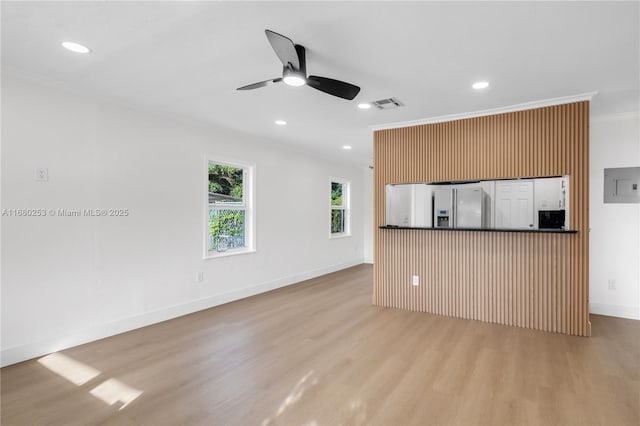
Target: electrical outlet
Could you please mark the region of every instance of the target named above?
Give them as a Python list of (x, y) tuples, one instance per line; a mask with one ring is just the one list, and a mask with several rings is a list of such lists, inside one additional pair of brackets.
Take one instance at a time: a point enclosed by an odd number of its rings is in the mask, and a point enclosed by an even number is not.
[(419, 286), (419, 284), (420, 280), (418, 275), (413, 275), (412, 280), (412, 285), (415, 286)]
[(203, 272), (198, 272), (196, 275), (196, 283), (198, 283), (203, 282), (204, 278), (204, 276)]
[(613, 290), (617, 289), (616, 288), (616, 280), (614, 279), (609, 279), (608, 282), (608, 289)]

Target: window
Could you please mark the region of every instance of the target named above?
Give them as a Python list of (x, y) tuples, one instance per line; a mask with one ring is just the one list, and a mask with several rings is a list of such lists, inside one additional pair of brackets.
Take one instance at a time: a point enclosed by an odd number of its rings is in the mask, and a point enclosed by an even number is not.
[(349, 199), (349, 182), (333, 179), (331, 180), (331, 215), (330, 222), (331, 236), (333, 237), (350, 235)]
[(249, 166), (213, 161), (208, 161), (207, 168), (207, 184), (206, 257), (213, 257), (224, 254), (234, 254), (254, 251), (252, 197), (252, 177), (253, 168)]

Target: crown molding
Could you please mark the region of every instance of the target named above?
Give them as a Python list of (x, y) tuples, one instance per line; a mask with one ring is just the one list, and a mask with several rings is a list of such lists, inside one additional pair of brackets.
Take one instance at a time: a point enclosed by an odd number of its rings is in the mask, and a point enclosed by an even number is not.
[(508, 106), (472, 112), (461, 113), (442, 116), (415, 120), (375, 125), (370, 126), (371, 131), (375, 131), (416, 126), (418, 125), (431, 124), (465, 119), (506, 113), (533, 109), (584, 101), (591, 101), (594, 96), (599, 92), (594, 91), (575, 95), (567, 96), (529, 102)]

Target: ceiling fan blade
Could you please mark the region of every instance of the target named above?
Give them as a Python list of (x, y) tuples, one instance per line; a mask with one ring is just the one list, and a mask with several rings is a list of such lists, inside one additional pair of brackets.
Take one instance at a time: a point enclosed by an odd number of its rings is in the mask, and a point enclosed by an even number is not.
[(256, 83), (250, 84), (236, 89), (239, 90), (251, 90), (267, 86), (282, 81), (282, 78), (274, 78), (276, 79), (272, 79)]
[(296, 70), (300, 70), (300, 63), (297, 51), (296, 50), (295, 45), (291, 39), (270, 30), (265, 30), (268, 40), (276, 54), (286, 68), (290, 65)]
[(344, 82), (324, 77), (314, 76), (309, 76), (307, 79), (307, 84), (311, 87), (331, 95), (350, 100), (354, 99), (360, 90), (360, 87)]

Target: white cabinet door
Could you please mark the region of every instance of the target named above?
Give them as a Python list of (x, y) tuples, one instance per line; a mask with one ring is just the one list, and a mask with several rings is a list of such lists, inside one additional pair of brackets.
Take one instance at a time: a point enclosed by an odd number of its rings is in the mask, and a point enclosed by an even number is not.
[(500, 181), (496, 183), (496, 228), (534, 228), (533, 184), (533, 182), (522, 180), (523, 181)]

